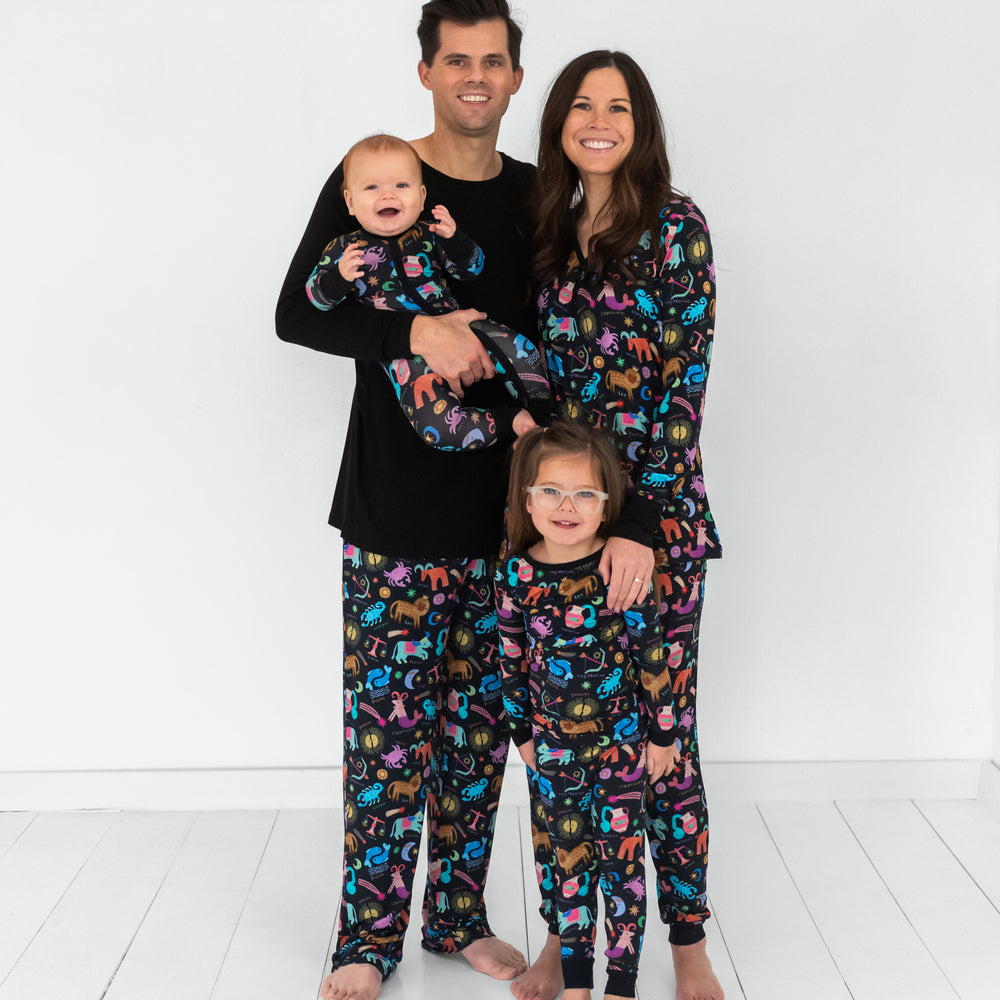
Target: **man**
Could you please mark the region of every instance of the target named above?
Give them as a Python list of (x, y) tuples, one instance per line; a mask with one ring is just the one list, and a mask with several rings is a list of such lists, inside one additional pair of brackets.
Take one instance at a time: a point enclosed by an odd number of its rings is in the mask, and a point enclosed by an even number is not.
[(496, 151), (500, 120), (521, 83), (520, 33), (505, 0), (436, 0), (425, 5), (418, 32), (422, 47), (419, 80), (434, 96), (434, 131), (412, 143), (423, 162), (429, 205), (444, 204), (486, 254), (480, 278), (451, 286), (463, 309), (440, 317), (376, 311), (348, 304), (321, 313), (308, 302), (304, 285), (330, 238), (356, 228), (341, 197), (342, 166), (333, 172), (320, 196), (287, 275), (276, 312), (277, 333), (283, 340), (355, 359), (356, 385), (344, 455), (330, 519), (344, 535), (345, 713), (345, 860), (343, 900), (332, 974), (324, 980), (321, 997), (373, 1000), (399, 961), (426, 802), (429, 816), (430, 875), (424, 898), (424, 947), (435, 952), (460, 952), (479, 972), (509, 980), (526, 970), (523, 955), (491, 934), (482, 898), (507, 748), (500, 691), (489, 561), (500, 549), (503, 503), (503, 444), (469, 453), (428, 449), (406, 421), (380, 362), (419, 354), (472, 405), (510, 404), (501, 387), (492, 383), (493, 365), (467, 323), (485, 317), (528, 331), (534, 320), (526, 299), (528, 254), (519, 227), (534, 169)]

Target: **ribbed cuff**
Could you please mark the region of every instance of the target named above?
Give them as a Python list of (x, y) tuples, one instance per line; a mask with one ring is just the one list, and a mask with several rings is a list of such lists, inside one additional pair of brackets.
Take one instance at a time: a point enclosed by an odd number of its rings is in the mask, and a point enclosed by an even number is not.
[(675, 922), (671, 923), (668, 937), (670, 944), (683, 946), (696, 943), (706, 937), (702, 923)]

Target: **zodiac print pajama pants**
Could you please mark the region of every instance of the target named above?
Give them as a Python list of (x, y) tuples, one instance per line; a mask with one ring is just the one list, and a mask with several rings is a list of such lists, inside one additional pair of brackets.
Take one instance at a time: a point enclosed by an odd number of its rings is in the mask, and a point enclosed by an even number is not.
[(563, 978), (566, 988), (592, 988), (598, 887), (603, 895), (607, 936), (608, 979), (606, 994), (633, 996), (646, 913), (644, 855), (646, 765), (644, 744), (609, 743), (591, 736), (572, 738), (547, 732), (535, 732), (536, 770), (532, 783), (548, 838), (535, 836), (546, 849), (548, 860), (538, 867), (540, 883), (553, 894), (561, 946)]
[[(680, 763), (673, 773), (646, 790), (650, 852), (656, 872), (660, 918), (668, 926), (671, 944), (692, 944), (704, 937), (703, 923), (711, 916), (707, 906), (706, 880), (709, 830), (706, 797), (701, 775), (696, 720), (697, 665), (700, 622), (703, 605), (706, 560), (670, 565), (659, 563), (654, 567), (653, 584), (659, 607), (676, 715), (676, 724), (682, 743)], [(552, 854), (535, 832), (535, 858), (542, 898), (540, 913), (554, 935), (558, 933), (556, 898), (552, 891), (552, 880), (543, 876)], [(545, 830), (545, 808), (530, 783), (533, 829)]]
[(706, 883), (709, 828), (706, 798), (701, 775), (695, 709), (699, 634), (704, 595), (706, 560), (697, 560), (684, 565), (654, 566), (654, 589), (658, 600), (670, 679), (672, 684), (678, 733), (682, 743), (680, 763), (673, 773), (647, 790), (648, 834), (651, 854), (655, 866), (661, 920), (670, 927), (669, 939), (672, 944), (691, 944), (704, 937), (703, 922), (711, 916), (707, 906)]
[(426, 809), (429, 822), (429, 873), (424, 899), (424, 948), (451, 953), (490, 933), (483, 898), (508, 742), (508, 728), (503, 718), (491, 565), (484, 559), (445, 559), (418, 563), (365, 551), (347, 543), (344, 548), (344, 810), (345, 832), (343, 897), (333, 967), (363, 961), (373, 963), (386, 978), (398, 963), (411, 907), (412, 883)]

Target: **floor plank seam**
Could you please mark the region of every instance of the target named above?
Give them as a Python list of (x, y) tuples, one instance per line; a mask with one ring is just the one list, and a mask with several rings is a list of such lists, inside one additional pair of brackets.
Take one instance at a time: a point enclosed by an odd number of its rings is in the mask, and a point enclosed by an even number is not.
[(214, 996), (238, 931), (246, 910), (247, 904), (251, 896), (279, 817), (280, 811), (276, 810), (269, 828), (267, 837), (261, 850), (253, 875), (250, 880), (240, 911), (235, 921), (234, 926), (214, 979), (209, 995), (208, 1000), (212, 1000)]
[(791, 871), (785, 858), (758, 803), (753, 803), (755, 808), (780, 860), (814, 927), (819, 938), (827, 952), (849, 995), (853, 1000), (857, 999), (844, 973), (817, 923), (816, 919)]
[(14, 962), (10, 969), (0, 982), (1, 989), (48, 922), (52, 915), (75, 883), (79, 876), (114, 825), (114, 820), (103, 832), (52, 906)]
[(165, 872), (150, 900), (119, 960), (111, 974), (98, 1000), (105, 1000), (122, 965), (125, 961), (135, 941), (158, 898), (162, 889), (182, 852), (189, 836), (197, 820), (197, 814), (192, 819)]
[(748, 1000), (746, 990), (740, 977), (738, 969), (724, 932), (722, 921), (720, 920), (718, 911), (712, 902), (710, 895), (706, 895), (706, 900), (709, 910), (716, 922), (716, 927), (725, 949), (731, 966), (744, 1000)]
[(19, 842), (21, 838), (30, 828), (38, 818), (40, 814), (36, 812), (25, 826), (8, 846), (0, 856), (0, 860)]
[(1000, 914), (1000, 907), (981, 884), (976, 877), (968, 868), (952, 847), (944, 838), (931, 819), (924, 812), (918, 803), (914, 802), (915, 807), (933, 832), (977, 888), (995, 910)]
[[(871, 857), (840, 807), (836, 799), (833, 803), (834, 808), (862, 852), (875, 875), (884, 887), (903, 918), (925, 950), (958, 1000), (961, 1000), (960, 994), (941, 965), (934, 953), (924, 939)], [(913, 800), (907, 800), (914, 804)]]

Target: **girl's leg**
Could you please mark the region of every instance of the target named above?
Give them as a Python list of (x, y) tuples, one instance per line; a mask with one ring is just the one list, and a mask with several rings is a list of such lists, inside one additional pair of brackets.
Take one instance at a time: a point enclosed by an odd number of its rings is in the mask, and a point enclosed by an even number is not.
[(605, 953), (608, 959), (608, 980), (605, 992), (613, 996), (634, 997), (646, 912), (644, 855), (646, 765), (643, 744), (616, 744), (604, 751), (598, 764), (591, 814), (599, 856), (600, 886), (604, 897), (608, 947)]
[[(593, 988), (594, 943), (596, 934), (598, 865), (590, 814), (594, 772), (590, 762), (575, 759), (580, 743), (559, 743), (540, 734), (535, 740), (538, 768), (536, 779), (539, 797), (546, 810), (546, 825), (552, 848), (550, 860), (556, 901), (558, 931), (561, 944), (561, 964), (564, 986), (567, 991)], [(559, 755), (558, 759), (541, 762), (554, 751)]]
[(691, 944), (704, 937), (703, 922), (711, 916), (707, 907), (706, 884), (708, 841), (708, 813), (699, 757), (695, 704), (700, 619), (703, 606), (706, 562), (702, 560), (679, 567), (657, 566), (658, 578), (669, 576), (670, 583), (661, 589), (661, 619), (674, 698), (676, 719), (683, 745), (680, 763), (674, 773), (656, 783), (648, 800), (650, 850), (657, 872), (658, 897), (661, 920), (669, 926), (671, 944)]

